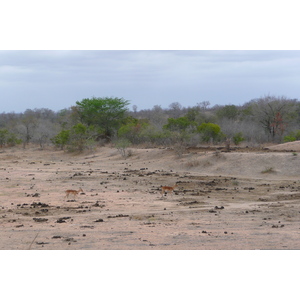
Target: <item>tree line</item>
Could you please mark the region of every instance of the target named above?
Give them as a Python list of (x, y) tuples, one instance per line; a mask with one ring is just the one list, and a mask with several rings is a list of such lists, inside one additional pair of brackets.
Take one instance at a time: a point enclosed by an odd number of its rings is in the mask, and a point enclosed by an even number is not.
[(191, 107), (185, 107), (178, 102), (171, 103), (167, 109), (156, 104), (152, 109), (139, 110), (135, 104), (130, 110), (130, 101), (123, 98), (96, 97), (83, 99), (76, 102), (74, 106), (55, 112), (47, 108), (37, 109), (28, 109), (22, 113), (0, 113), (0, 147), (6, 147), (21, 144), (25, 147), (30, 143), (38, 144), (42, 148), (50, 144), (62, 149), (73, 151), (80, 151), (93, 148), (100, 144), (112, 142), (124, 153), (124, 149), (130, 145), (146, 144), (153, 146), (171, 146), (179, 150), (188, 146), (196, 146), (202, 143), (219, 143), (228, 140), (237, 145), (244, 141), (251, 145), (256, 145), (268, 142), (286, 142), (300, 139), (300, 102), (296, 99), (288, 99), (287, 97), (266, 96), (249, 101), (242, 105), (218, 105), (211, 107), (209, 101), (203, 101)]

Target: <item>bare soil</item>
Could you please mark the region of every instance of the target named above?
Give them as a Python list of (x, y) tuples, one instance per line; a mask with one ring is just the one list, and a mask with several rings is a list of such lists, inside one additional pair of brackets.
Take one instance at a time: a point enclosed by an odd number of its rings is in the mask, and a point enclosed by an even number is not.
[[(181, 249), (300, 249), (300, 153), (300, 146), (295, 142), (294, 144), (282, 145), (259, 149), (251, 148), (235, 148), (228, 152), (221, 148), (197, 148), (189, 149), (179, 158), (172, 149), (131, 149), (132, 155), (125, 160), (115, 148), (107, 147), (98, 148), (95, 153), (72, 154), (52, 149), (40, 150), (34, 147), (24, 149), (18, 148), (0, 149), (0, 182), (1, 186), (0, 199), (0, 220), (1, 232), (0, 249), (43, 249), (48, 250), (103, 249), (158, 249), (162, 250)], [(178, 183), (173, 194), (162, 195), (159, 188), (163, 185), (172, 186)], [(65, 199), (65, 190), (83, 188), (83, 192)]]

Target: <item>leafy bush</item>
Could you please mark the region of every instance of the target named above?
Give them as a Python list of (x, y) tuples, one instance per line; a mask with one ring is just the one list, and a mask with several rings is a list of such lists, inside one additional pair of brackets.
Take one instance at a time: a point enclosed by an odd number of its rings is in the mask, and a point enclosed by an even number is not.
[(203, 142), (208, 142), (212, 139), (214, 142), (222, 137), (222, 134), (220, 126), (216, 124), (210, 123), (202, 123), (201, 125), (197, 127), (197, 131), (201, 134)]
[(139, 135), (139, 141), (142, 143), (149, 143), (152, 145), (156, 145), (169, 146), (173, 143), (171, 137), (172, 133), (170, 131), (157, 129), (154, 125), (149, 125), (141, 129), (141, 131)]
[(64, 148), (68, 143), (70, 139), (70, 130), (63, 130), (60, 132), (55, 136), (51, 139), (52, 143), (56, 146), (63, 150)]
[(197, 123), (193, 121), (192, 121), (186, 116), (174, 119), (176, 118), (169, 118), (167, 124), (163, 126), (163, 130), (164, 129), (172, 131), (183, 131), (189, 129), (187, 128), (191, 128), (196, 127)]
[(119, 130), (118, 131), (118, 137), (128, 139), (131, 143), (136, 144), (137, 144), (143, 141), (142, 133), (144, 129), (148, 127), (149, 125), (148, 121), (146, 120), (140, 120), (130, 117), (125, 121), (125, 124), (121, 126)]
[(5, 146), (14, 146), (22, 143), (22, 140), (18, 138), (17, 137), (15, 134), (10, 132), (6, 129), (0, 129), (0, 146), (1, 148)]
[(242, 133), (240, 132), (238, 133), (236, 133), (233, 137), (233, 141), (235, 145), (239, 145), (241, 142), (245, 140)]
[(53, 138), (51, 140), (54, 144), (62, 150), (67, 146), (69, 151), (82, 151), (86, 148), (90, 148), (95, 144), (95, 140), (98, 133), (94, 128), (95, 127), (91, 126), (88, 127), (81, 123), (79, 123), (75, 125), (69, 130), (63, 130), (59, 133)]
[(14, 133), (10, 133), (7, 140), (7, 145), (13, 147), (11, 146), (20, 145), (22, 143), (22, 139), (19, 139)]
[(284, 142), (292, 142), (298, 140), (300, 140), (300, 130), (295, 130), (297, 131), (292, 132), (288, 135), (284, 137)]
[(87, 132), (88, 130), (87, 126), (86, 126), (81, 123), (77, 123), (79, 124), (74, 125), (71, 130), (70, 133), (70, 138), (71, 146), (70, 144), (69, 150), (73, 151), (73, 150), (83, 151), (87, 140), (89, 139), (89, 136)]
[(290, 135), (284, 137), (284, 141), (285, 143), (288, 142), (293, 142), (297, 140), (294, 136)]

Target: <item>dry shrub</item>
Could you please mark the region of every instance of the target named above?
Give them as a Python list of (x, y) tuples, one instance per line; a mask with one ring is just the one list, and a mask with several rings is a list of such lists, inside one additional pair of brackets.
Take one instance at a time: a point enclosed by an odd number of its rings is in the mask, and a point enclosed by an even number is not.
[(217, 159), (218, 160), (226, 160), (226, 156), (224, 154), (217, 150), (218, 151), (213, 152), (211, 158), (215, 160)]
[(207, 161), (203, 161), (201, 165), (203, 166), (201, 167), (208, 167), (212, 165), (212, 163), (210, 161), (206, 160)]
[(193, 168), (197, 167), (202, 163), (198, 160), (196, 159), (192, 159), (188, 161), (185, 163), (185, 166), (189, 168)]
[(195, 158), (191, 158), (190, 160), (185, 163), (185, 166), (188, 168), (194, 168), (199, 167), (203, 168), (211, 166), (212, 164), (209, 159), (208, 156), (207, 158), (203, 160), (199, 160)]
[(175, 143), (173, 147), (174, 151), (179, 158), (181, 158), (186, 150), (186, 145), (181, 143)]

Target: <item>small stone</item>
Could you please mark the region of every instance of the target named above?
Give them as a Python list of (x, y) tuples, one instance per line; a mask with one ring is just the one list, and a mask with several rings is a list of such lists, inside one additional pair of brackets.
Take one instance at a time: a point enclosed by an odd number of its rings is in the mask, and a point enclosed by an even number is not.
[(96, 219), (98, 220), (94, 221), (95, 222), (103, 222), (103, 219)]

